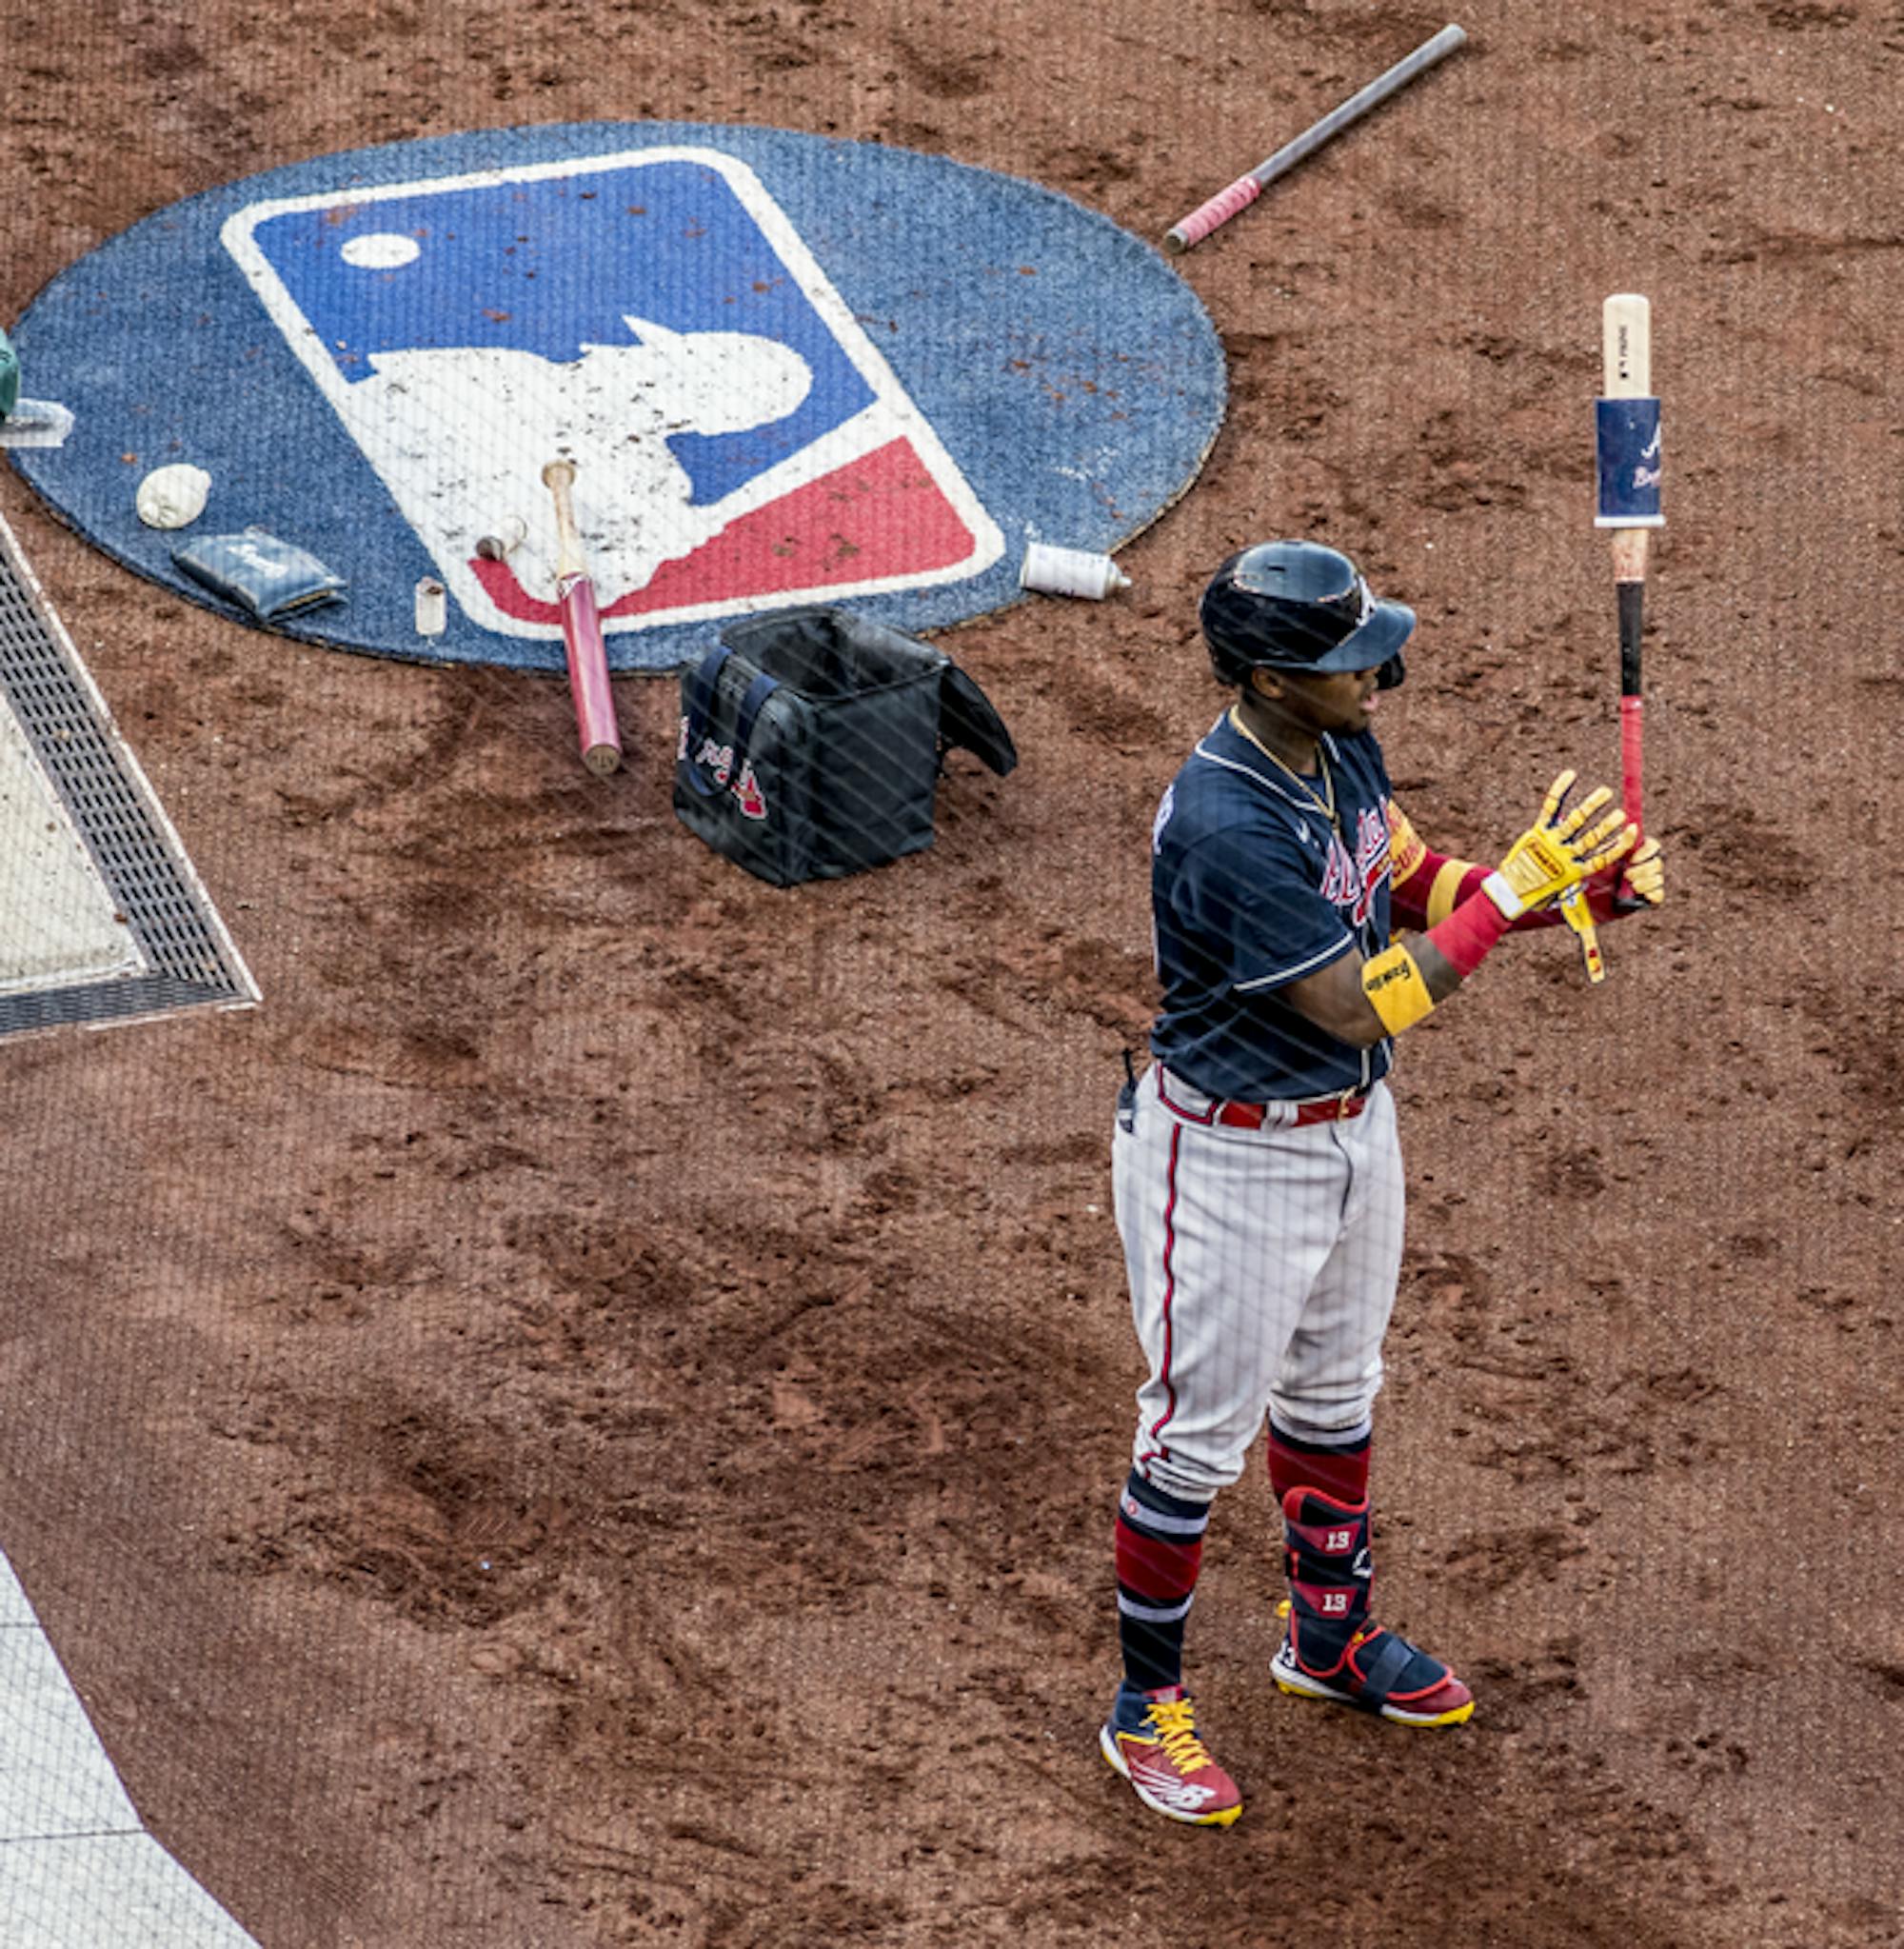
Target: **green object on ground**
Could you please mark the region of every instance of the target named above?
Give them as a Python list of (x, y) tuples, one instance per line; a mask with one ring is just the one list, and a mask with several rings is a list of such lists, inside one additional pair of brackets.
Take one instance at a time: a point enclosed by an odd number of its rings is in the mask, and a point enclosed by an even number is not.
[(0, 329), (0, 422), (11, 416), (19, 399), (20, 380), (19, 361), (4, 331)]

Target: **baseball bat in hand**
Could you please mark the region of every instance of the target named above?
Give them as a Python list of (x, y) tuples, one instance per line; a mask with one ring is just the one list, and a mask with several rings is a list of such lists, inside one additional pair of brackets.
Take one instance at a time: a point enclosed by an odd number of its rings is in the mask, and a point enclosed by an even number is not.
[[(1642, 825), (1642, 745), (1641, 646), (1644, 620), (1644, 590), (1650, 531), (1663, 523), (1659, 508), (1660, 453), (1658, 401), (1651, 393), (1649, 300), (1640, 294), (1623, 293), (1607, 297), (1602, 311), (1603, 383), (1596, 421), (1598, 502), (1596, 526), (1612, 530), (1612, 553), (1617, 603), (1620, 659), (1621, 795), (1626, 820), (1637, 828)], [(1577, 885), (1559, 902), (1562, 915), (1577, 935), (1590, 982), (1601, 982), (1605, 971), (1590, 910)]]
[(1651, 393), (1650, 303), (1643, 295), (1624, 293), (1608, 296), (1603, 305), (1603, 393), (1597, 404), (1597, 434), (1599, 495), (1597, 526), (1610, 529), (1619, 628), (1622, 800), (1630, 819), (1642, 826), (1642, 731), (1641, 647), (1650, 531), (1664, 525), (1660, 507), (1661, 454), (1658, 399)]
[(587, 568), (575, 518), (572, 492), (576, 469), (572, 463), (559, 458), (545, 465), (541, 476), (553, 496), (557, 535), (556, 587), (570, 682), (584, 763), (591, 772), (605, 777), (619, 768), (623, 753), (593, 584)]

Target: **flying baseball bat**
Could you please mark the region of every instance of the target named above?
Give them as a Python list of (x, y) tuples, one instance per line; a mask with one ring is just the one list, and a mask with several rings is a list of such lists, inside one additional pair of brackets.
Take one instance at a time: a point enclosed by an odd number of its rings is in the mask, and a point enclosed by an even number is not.
[(1200, 206), (1166, 233), (1165, 244), (1174, 254), (1182, 252), (1252, 203), (1268, 184), (1288, 171), (1335, 136), (1465, 42), (1465, 30), (1452, 23), (1257, 167)]
[(591, 772), (605, 777), (619, 768), (623, 754), (592, 578), (588, 572), (574, 514), (572, 489), (576, 469), (572, 463), (558, 459), (545, 464), (541, 476), (553, 495), (557, 534), (556, 585), (567, 664), (584, 763)]
[(1652, 394), (1649, 300), (1643, 295), (1625, 293), (1606, 297), (1602, 315), (1603, 391), (1597, 408), (1597, 527), (1610, 529), (1619, 634), (1622, 801), (1630, 820), (1642, 825), (1643, 719), (1641, 650), (1650, 532), (1664, 524), (1660, 508), (1661, 457), (1659, 401)]

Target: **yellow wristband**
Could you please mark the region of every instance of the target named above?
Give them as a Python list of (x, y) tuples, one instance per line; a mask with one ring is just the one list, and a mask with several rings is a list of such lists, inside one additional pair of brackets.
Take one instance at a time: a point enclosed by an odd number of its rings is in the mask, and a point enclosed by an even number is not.
[(1397, 1035), (1426, 1016), (1436, 1005), (1420, 969), (1406, 946), (1398, 945), (1365, 962), (1360, 974), (1363, 992), (1390, 1035)]
[(1467, 874), (1473, 870), (1473, 863), (1457, 859), (1446, 859), (1438, 870), (1431, 885), (1426, 905), (1426, 923), (1432, 926), (1446, 919), (1456, 905), (1461, 885)]

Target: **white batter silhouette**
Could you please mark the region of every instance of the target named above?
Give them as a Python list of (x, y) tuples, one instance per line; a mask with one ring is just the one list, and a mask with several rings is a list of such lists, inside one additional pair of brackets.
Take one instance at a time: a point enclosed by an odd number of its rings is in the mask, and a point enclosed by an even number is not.
[(441, 565), (466, 565), (479, 540), (517, 515), (527, 530), (510, 564), (528, 595), (553, 601), (556, 549), (552, 502), (539, 482), (542, 464), (559, 455), (576, 464), (576, 512), (602, 607), (645, 587), (664, 564), (689, 556), (746, 508), (689, 506), (692, 481), (667, 444), (671, 435), (732, 433), (768, 425), (796, 412), (811, 389), (813, 374), (803, 355), (778, 340), (733, 331), (681, 332), (627, 315), (630, 345), (584, 345), (580, 359), (561, 363), (522, 349), (483, 348), (422, 348), (370, 354), (371, 377), (348, 387), (339, 411), (421, 538)]

